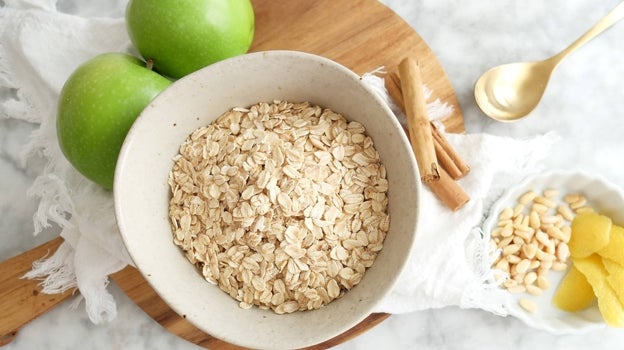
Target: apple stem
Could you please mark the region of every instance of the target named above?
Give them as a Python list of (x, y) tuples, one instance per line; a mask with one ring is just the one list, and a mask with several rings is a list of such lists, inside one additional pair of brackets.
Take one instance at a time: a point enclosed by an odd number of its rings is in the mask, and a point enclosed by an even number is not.
[(146, 67), (148, 70), (152, 70), (154, 65), (154, 63), (153, 59), (148, 59), (146, 62)]

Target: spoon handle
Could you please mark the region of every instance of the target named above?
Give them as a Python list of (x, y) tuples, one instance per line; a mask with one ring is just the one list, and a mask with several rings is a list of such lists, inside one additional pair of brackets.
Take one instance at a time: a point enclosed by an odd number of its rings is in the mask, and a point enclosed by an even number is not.
[(551, 59), (556, 66), (561, 60), (580, 47), (616, 23), (624, 18), (624, 2), (622, 2), (613, 9), (595, 25), (565, 49), (551, 58)]

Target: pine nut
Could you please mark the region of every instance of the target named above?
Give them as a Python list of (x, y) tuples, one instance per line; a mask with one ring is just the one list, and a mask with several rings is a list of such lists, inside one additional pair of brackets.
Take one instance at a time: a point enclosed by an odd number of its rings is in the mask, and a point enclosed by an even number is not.
[(513, 209), (511, 208), (506, 208), (500, 213), (499, 218), (499, 220), (508, 220), (512, 218), (513, 216)]
[(501, 235), (502, 228), (498, 227), (491, 231), (490, 235), (493, 239), (495, 237), (500, 237)]
[(526, 274), (523, 281), (525, 285), (529, 285), (534, 283), (537, 279), (537, 275), (536, 272), (530, 272)]
[(537, 286), (542, 290), (546, 290), (550, 288), (550, 283), (546, 277), (544, 276), (538, 276), (536, 282)]
[(542, 225), (550, 225), (555, 224), (558, 220), (556, 216), (548, 215), (542, 215), (540, 218), (540, 223), (541, 221)]
[(508, 288), (513, 287), (518, 285), (518, 282), (512, 279), (507, 279), (501, 284), (506, 288)]
[(545, 197), (539, 196), (537, 196), (534, 200), (535, 203), (538, 203), (544, 205), (549, 208), (555, 208), (556, 206), (556, 202), (553, 200)]
[(503, 255), (506, 256), (511, 255), (516, 253), (520, 250), (520, 246), (516, 244), (511, 244), (503, 248)]
[(577, 209), (586, 205), (587, 201), (585, 197), (581, 196), (579, 196), (578, 200), (574, 202), (570, 203), (570, 208), (573, 210)]
[(497, 244), (498, 243), (495, 239), (491, 239), (490, 242), (490, 252), (493, 252), (497, 250), (498, 249)]
[(509, 255), (508, 255), (504, 258), (511, 264), (515, 264), (519, 263), (522, 259), (518, 256), (513, 254)]
[(530, 229), (526, 231), (522, 230), (515, 230), (514, 233), (517, 237), (522, 238), (525, 243), (528, 242), (530, 242), (533, 236), (534, 231), (533, 230), (529, 228)]
[(507, 290), (511, 293), (522, 293), (526, 291), (527, 290), (525, 286), (523, 285), (514, 285), (516, 286), (507, 287)]
[(537, 245), (529, 244), (528, 245), (524, 245), (521, 249), (522, 253), (524, 254), (525, 258), (532, 259), (535, 257), (536, 252), (538, 248)]
[(550, 261), (541, 261), (540, 264), (540, 268), (545, 268), (546, 270), (550, 270), (552, 267), (554, 261), (552, 260), (548, 260)]
[(523, 274), (527, 272), (529, 268), (530, 264), (530, 261), (527, 259), (522, 259), (515, 267), (515, 271), (518, 273)]
[(526, 231), (530, 231), (531, 229), (532, 228), (528, 226), (523, 223), (519, 223), (521, 224), (513, 224), (512, 226), (514, 230)]
[(530, 313), (535, 313), (537, 310), (537, 304), (534, 302), (528, 299), (527, 299), (524, 298), (519, 300), (519, 305), (526, 311)]
[(518, 284), (522, 284), (522, 283), (524, 279), (524, 274), (514, 272), (512, 268), (512, 272), (510, 272), (510, 275), (513, 275), (512, 279), (516, 281)]
[(530, 265), (530, 269), (537, 269), (540, 265), (540, 261), (538, 260), (532, 260)]
[(576, 209), (575, 208), (575, 213), (579, 214), (584, 213), (589, 213), (594, 212), (594, 209), (592, 207), (588, 206), (583, 206)]
[(498, 244), (498, 248), (501, 249), (502, 249), (510, 244), (513, 239), (514, 238), (510, 236), (510, 237), (503, 238)]
[(516, 216), (514, 216), (513, 223), (515, 225), (522, 225), (524, 218), (524, 214), (519, 214)]
[(508, 225), (509, 224), (513, 224), (513, 222), (511, 218), (503, 220), (500, 220), (497, 225), (499, 227), (503, 227)]
[(557, 245), (556, 255), (558, 260), (562, 262), (566, 262), (570, 255), (570, 251), (568, 246), (566, 243), (562, 242)]
[(539, 213), (539, 214), (543, 214), (547, 212), (549, 208), (543, 204), (535, 203), (532, 205), (532, 211), (535, 211)]
[(546, 261), (553, 261), (555, 260), (555, 256), (551, 254), (545, 252), (541, 250), (537, 250), (536, 253), (536, 258), (543, 262)]
[(535, 234), (535, 236), (538, 242), (545, 246), (549, 244), (550, 240), (549, 235), (542, 231), (537, 231)]
[(550, 224), (545, 224), (543, 222), (540, 228), (541, 231), (545, 232), (552, 227), (554, 227), (554, 225)]
[(558, 240), (563, 241), (569, 240), (569, 236), (565, 234), (564, 234), (562, 230), (554, 226), (550, 226), (552, 227), (548, 227), (546, 231), (547, 235), (553, 238)]
[(518, 245), (522, 247), (524, 244), (524, 239), (516, 234), (512, 240), (513, 243)]
[(501, 236), (504, 237), (511, 237), (513, 234), (513, 227), (511, 223), (507, 225), (501, 230)]
[(524, 209), (524, 205), (522, 204), (517, 204), (514, 208), (512, 217), (517, 217), (522, 213)]
[(569, 204), (573, 203), (579, 200), (581, 196), (579, 194), (571, 193), (573, 194), (568, 194), (563, 197), (564, 201)]
[(531, 211), (531, 212), (529, 216), (529, 226), (535, 230), (537, 230), (540, 228), (541, 224), (541, 222), (539, 214), (535, 211)]
[(494, 269), (493, 271), (492, 269), (492, 275), (495, 281), (500, 281), (506, 279), (508, 276), (508, 272), (506, 272)]
[(552, 266), (551, 269), (555, 271), (565, 271), (567, 268), (568, 267), (566, 263), (562, 262), (555, 261)]
[(574, 214), (571, 209), (567, 206), (563, 205), (559, 205), (557, 208), (557, 213), (558, 213), (566, 220), (570, 222), (573, 221), (574, 217)]
[[(532, 295), (538, 296), (542, 294), (543, 290), (537, 286), (533, 285), (527, 285), (523, 287), (525, 287), (527, 292)], [(539, 281), (539, 276), (538, 279)]]
[(509, 264), (507, 260), (503, 259), (502, 259), (495, 265), (495, 269), (506, 272), (509, 272), (510, 270)]
[(544, 197), (551, 198), (557, 197), (559, 194), (559, 192), (555, 189), (546, 189), (545, 191), (544, 189), (543, 195)]
[(571, 227), (569, 226), (563, 226), (565, 227), (561, 228), (561, 231), (563, 235), (562, 241), (568, 243), (571, 237)]
[(534, 200), (534, 198), (538, 196), (538, 193), (534, 191), (531, 190), (522, 195), (519, 199), (519, 203), (524, 204), (522, 205), (527, 205)]

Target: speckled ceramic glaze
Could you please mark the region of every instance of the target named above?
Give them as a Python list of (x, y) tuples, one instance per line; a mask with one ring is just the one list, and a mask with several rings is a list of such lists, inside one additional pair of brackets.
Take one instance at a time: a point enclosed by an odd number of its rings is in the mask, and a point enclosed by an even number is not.
[[(162, 93), (144, 110), (131, 129), (122, 148), (115, 175), (114, 193), (117, 221), (125, 243), (137, 267), (162, 298), (178, 313), (207, 333), (231, 343), (252, 348), (297, 348), (319, 343), (343, 332), (361, 321), (373, 311), (375, 306), (392, 288), (410, 253), (417, 227), (419, 200), (421, 190), (417, 167), (406, 135), (388, 107), (353, 72), (330, 60), (305, 53), (288, 51), (270, 51), (243, 55), (211, 65), (176, 82)], [(389, 210), (391, 224), (383, 249), (360, 283), (343, 297), (318, 310), (282, 315), (256, 308), (242, 310), (234, 299), (207, 282), (173, 242), (168, 215), (169, 189), (167, 179), (180, 145), (193, 130), (210, 123), (229, 108), (282, 99), (291, 102), (309, 101), (342, 114), (348, 119), (363, 123), (373, 140), (387, 171), (389, 183)]]

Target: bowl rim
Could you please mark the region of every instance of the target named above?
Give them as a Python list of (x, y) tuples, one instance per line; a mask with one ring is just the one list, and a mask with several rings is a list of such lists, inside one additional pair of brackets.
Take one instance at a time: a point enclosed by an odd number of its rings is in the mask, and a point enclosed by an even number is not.
[[(573, 192), (579, 189), (591, 187), (595, 190), (610, 194), (611, 203), (616, 203), (624, 209), (624, 190), (600, 174), (591, 173), (583, 169), (568, 169), (554, 168), (542, 172), (530, 174), (521, 179), (519, 183), (515, 184), (507, 189), (496, 199), (487, 212), (487, 216), (481, 227), (488, 243), (491, 236), (491, 231), (496, 225), (499, 213), (508, 205), (517, 203), (518, 196), (531, 189), (536, 190), (535, 185), (542, 185), (544, 190), (549, 187), (562, 190), (565, 185), (571, 182), (575, 182)], [(528, 313), (517, 304), (518, 300), (524, 298), (532, 298), (540, 302), (539, 310), (543, 308), (545, 298), (550, 298), (557, 287), (558, 283), (568, 270), (561, 272), (553, 271), (549, 273), (555, 276), (550, 278), (551, 288), (540, 296), (534, 297), (524, 294), (509, 294), (507, 299), (509, 314), (519, 319), (531, 327), (548, 331), (554, 334), (568, 334), (578, 332), (584, 332), (607, 327), (603, 320), (595, 321), (591, 319), (599, 316), (594, 306), (577, 313), (567, 313), (549, 305), (554, 310), (550, 318), (540, 317), (541, 313)], [(624, 214), (620, 214), (612, 207), (602, 205), (595, 208), (599, 212), (612, 217), (614, 224), (624, 225)], [(595, 192), (589, 192), (585, 196), (589, 201), (594, 198)], [(567, 320), (559, 320), (563, 316)], [(601, 203), (607, 202), (602, 199)], [(613, 219), (614, 214), (618, 215)]]
[[(325, 57), (299, 51), (283, 50), (271, 50), (245, 54), (221, 61), (190, 74), (174, 82), (153, 99), (149, 106), (157, 106), (161, 100), (172, 94), (178, 86), (200, 74), (206, 74), (206, 71), (217, 70), (223, 65), (233, 64), (238, 60), (254, 59), (250, 56), (295, 56), (331, 66), (344, 74), (361, 86), (367, 93), (384, 111), (390, 118), (391, 128), (402, 131), (399, 135), (402, 139), (401, 143), (409, 146), (409, 141), (398, 120), (387, 104), (375, 90), (361, 80), (360, 76), (337, 62)], [(386, 282), (386, 286), (378, 299), (365, 310), (366, 314), (351, 324), (345, 325), (337, 333), (330, 336), (317, 337), (314, 342), (306, 345), (314, 345), (343, 333), (375, 311), (375, 307), (392, 291), (398, 280), (401, 273), (406, 267), (408, 259), (413, 249), (420, 220), (422, 194), (422, 186), (420, 181), (415, 180), (414, 196), (416, 196), (416, 204), (413, 223), (409, 240), (408, 254), (401, 258), (399, 268)], [(144, 109), (130, 129), (122, 146), (115, 171), (113, 194), (115, 199), (120, 197), (124, 181), (123, 177), (125, 160), (132, 149), (132, 140), (146, 122), (144, 116), (150, 113)], [(158, 294), (175, 312), (180, 313), (176, 306), (172, 304), (168, 297), (161, 294), (158, 286), (152, 283), (152, 279), (148, 278), (142, 269), (142, 262), (138, 262), (132, 250), (128, 249), (129, 254), (136, 267)], [(125, 246), (129, 237), (126, 232), (122, 204), (115, 200), (115, 212), (118, 227)], [(258, 346), (258, 344), (250, 343), (211, 332), (210, 334), (230, 343), (248, 347)], [(418, 168), (414, 158), (410, 156), (408, 167), (416, 179), (420, 179)], [(200, 327), (191, 319), (186, 319), (207, 333), (208, 331)]]

